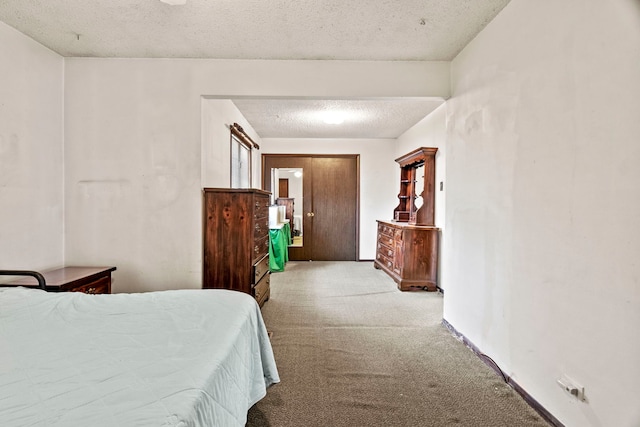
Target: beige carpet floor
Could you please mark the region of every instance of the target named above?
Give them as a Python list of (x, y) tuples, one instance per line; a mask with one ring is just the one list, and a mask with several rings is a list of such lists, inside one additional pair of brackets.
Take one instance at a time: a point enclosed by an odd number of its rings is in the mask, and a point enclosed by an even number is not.
[(442, 325), (442, 294), (427, 292), (399, 292), (393, 281), (370, 262), (288, 262), (285, 271), (271, 275), (271, 299), (263, 306), (263, 316), (268, 329), (272, 334), (272, 343), (282, 383), (270, 387), (266, 397), (249, 410), (248, 427), (323, 426), (405, 426), (542, 427), (548, 425), (513, 389)]

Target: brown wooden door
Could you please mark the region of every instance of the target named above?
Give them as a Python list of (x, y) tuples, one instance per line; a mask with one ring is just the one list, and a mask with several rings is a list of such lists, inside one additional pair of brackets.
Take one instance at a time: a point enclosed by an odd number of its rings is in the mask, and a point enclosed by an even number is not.
[(316, 260), (356, 260), (356, 228), (357, 184), (356, 174), (357, 168), (357, 159), (353, 157), (338, 157), (334, 158), (316, 157), (312, 159), (312, 184), (311, 211), (314, 215), (310, 217), (312, 254), (311, 259)]
[(271, 168), (303, 168), (303, 201), (295, 201), (297, 213), (299, 208), (303, 224), (303, 247), (289, 247), (289, 259), (294, 260), (313, 260), (352, 261), (357, 260), (358, 242), (358, 173), (359, 159), (357, 155), (274, 155), (264, 154), (263, 159), (263, 188), (271, 192)]
[(289, 180), (287, 179), (279, 179), (279, 198), (288, 198), (289, 196)]

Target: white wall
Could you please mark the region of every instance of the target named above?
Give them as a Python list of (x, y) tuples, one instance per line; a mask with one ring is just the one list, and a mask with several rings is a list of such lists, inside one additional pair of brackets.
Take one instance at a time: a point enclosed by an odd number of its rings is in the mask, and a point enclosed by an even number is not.
[(0, 23), (0, 269), (21, 269), (42, 270), (63, 266), (63, 123), (62, 119), (64, 59), (1, 22)]
[[(443, 267), (443, 249), (446, 244), (444, 237), (446, 204), (446, 192), (447, 186), (445, 181), (446, 171), (446, 116), (447, 103), (443, 104), (407, 131), (397, 139), (397, 146), (394, 159), (421, 147), (438, 147), (435, 159), (435, 224), (440, 230), (440, 234), (438, 266), (438, 285), (443, 291), (446, 287), (446, 280)], [(399, 192), (400, 169), (398, 165), (396, 169), (395, 181)], [(440, 191), (440, 183), (444, 184)]]
[[(640, 293), (638, 260), (640, 256), (640, 77), (640, 5), (635, 0), (613, 0), (606, 2), (591, 0), (513, 0), (452, 63), (452, 97), (447, 103), (447, 195), (445, 269), (447, 291), (444, 302), (444, 318), (494, 360), (548, 410), (569, 427), (598, 426), (634, 427), (640, 425), (639, 409), (640, 347), (637, 330), (640, 325)], [(578, 402), (555, 383), (565, 373), (586, 387), (587, 402)]]
[[(216, 123), (209, 128), (201, 123), (204, 110), (202, 97), (260, 96), (383, 97), (448, 97), (450, 88), (449, 63), (332, 61), (251, 61), (112, 59), (70, 58), (65, 61), (65, 148), (66, 253), (67, 263), (113, 265), (118, 268), (113, 287), (114, 292), (155, 290), (174, 288), (197, 288), (201, 286), (201, 185), (219, 186), (223, 183), (229, 167), (222, 158), (222, 150), (205, 147), (202, 142), (202, 132), (213, 134)], [(203, 164), (203, 154), (212, 156), (213, 163), (222, 167), (218, 172)], [(364, 199), (360, 208), (364, 211), (371, 208), (369, 200)], [(380, 209), (375, 217), (365, 219), (373, 224)], [(228, 146), (228, 138), (219, 142)]]
[[(230, 125), (237, 123), (243, 128), (244, 132), (252, 138), (255, 143), (261, 146), (261, 139), (230, 99), (212, 99), (203, 97), (201, 112), (202, 137), (201, 146), (202, 151), (201, 166), (201, 187), (228, 188), (231, 182), (230, 163), (231, 152), (230, 147)], [(252, 187), (261, 188), (260, 157), (261, 150), (257, 149), (252, 149)]]
[(397, 204), (398, 179), (394, 180), (396, 164), (393, 160), (395, 151), (396, 139), (309, 139), (287, 138), (263, 138), (263, 154), (360, 154), (360, 170), (359, 183), (360, 187), (359, 250), (359, 260), (375, 260), (377, 224), (376, 220), (381, 219), (388, 220), (393, 218), (393, 210)]

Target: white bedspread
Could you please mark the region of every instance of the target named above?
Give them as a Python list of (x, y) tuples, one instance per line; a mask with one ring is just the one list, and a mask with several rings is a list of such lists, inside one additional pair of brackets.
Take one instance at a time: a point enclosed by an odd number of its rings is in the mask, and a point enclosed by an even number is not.
[(267, 386), (280, 381), (271, 347), (258, 305), (249, 295), (229, 290), (185, 290), (134, 294), (88, 295), (80, 293), (48, 293), (40, 290), (20, 288), (0, 288), (0, 426), (129, 427), (245, 426), (248, 408), (265, 396)]

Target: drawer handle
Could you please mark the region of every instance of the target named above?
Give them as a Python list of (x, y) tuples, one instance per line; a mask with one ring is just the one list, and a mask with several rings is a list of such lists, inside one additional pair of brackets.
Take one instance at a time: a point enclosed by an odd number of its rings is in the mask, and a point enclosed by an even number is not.
[(95, 294), (96, 292), (96, 288), (94, 287), (90, 287), (92, 288), (88, 288), (85, 293), (88, 294)]
[(256, 254), (259, 253), (260, 249), (259, 250), (259, 246), (256, 245), (254, 248), (254, 251)]
[(389, 257), (390, 256), (394, 253), (390, 250), (388, 252)]

